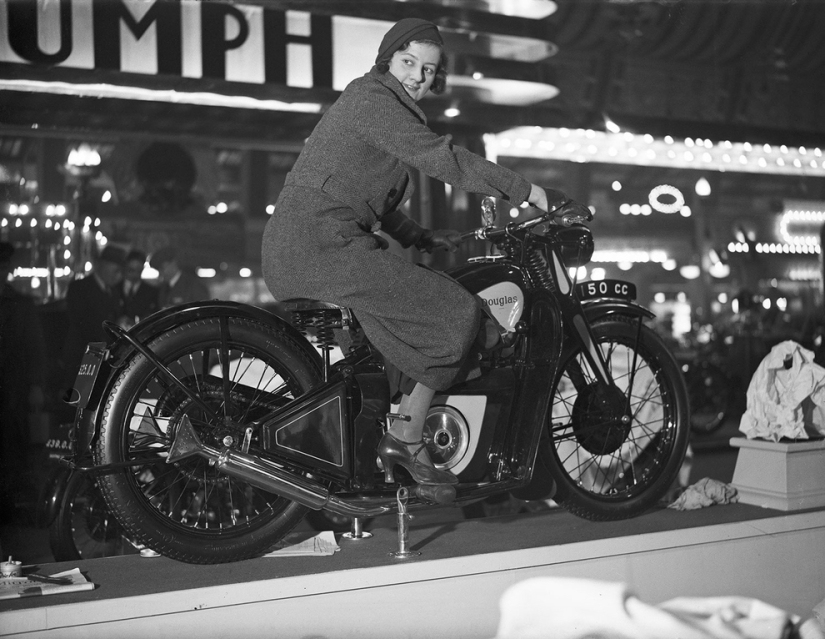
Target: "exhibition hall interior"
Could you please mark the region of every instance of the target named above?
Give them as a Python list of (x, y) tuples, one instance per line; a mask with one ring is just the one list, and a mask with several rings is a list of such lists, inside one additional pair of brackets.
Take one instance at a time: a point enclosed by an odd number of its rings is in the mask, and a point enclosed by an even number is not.
[[(0, 533), (0, 636), (55, 637), (167, 636), (400, 637), (825, 637), (825, 310), (822, 245), (825, 240), (825, 3), (815, 0), (0, 0), (0, 386), (3, 478)], [(267, 241), (301, 179), (306, 210), (325, 197), (337, 222), (358, 218), (361, 230), (401, 270), (442, 274), (470, 291), (482, 319), (469, 356), (480, 371), (436, 392), (423, 426), (427, 456), (455, 485), (421, 481), (407, 457), (397, 463), (377, 445), (404, 415), (397, 398), (414, 376), (376, 346), (393, 327), (416, 323), (403, 311), (377, 328), (343, 303), (279, 298)], [(327, 171), (316, 126), (349, 86), (369, 73), (389, 87), (411, 130), (370, 124), (367, 105), (335, 140), (389, 159), (402, 187), (374, 197), (390, 169), (356, 165)], [(412, 37), (387, 41), (410, 23), (439, 39), (447, 88), (416, 99), (376, 64), (378, 51), (419, 52)], [(466, 150), (546, 189), (557, 217), (511, 198), (490, 168), (478, 193), (444, 181), (473, 167)], [(400, 238), (387, 221), (400, 211), (415, 229), (453, 229), (464, 235), (447, 251)], [(412, 130), (456, 164), (430, 164), (424, 149), (391, 155)], [(460, 302), (431, 299), (408, 283), (400, 294), (435, 314)], [(329, 240), (320, 212), (302, 257)], [(363, 275), (354, 268), (342, 278), (355, 291)]]

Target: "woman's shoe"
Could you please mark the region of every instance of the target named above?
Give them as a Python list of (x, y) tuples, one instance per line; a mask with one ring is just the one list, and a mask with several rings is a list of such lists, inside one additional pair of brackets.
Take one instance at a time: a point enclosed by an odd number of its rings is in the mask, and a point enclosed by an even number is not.
[(423, 441), (411, 442), (403, 442), (387, 431), (380, 441), (378, 447), (378, 454), (384, 468), (386, 483), (394, 483), (394, 477), (393, 470), (396, 464), (403, 466), (410, 474), (416, 483), (429, 485), (448, 484), (453, 485), (458, 483), (458, 478), (453, 473), (436, 469), (431, 462), (428, 464), (418, 459), (423, 450), (424, 457), (429, 461), (426, 445)]

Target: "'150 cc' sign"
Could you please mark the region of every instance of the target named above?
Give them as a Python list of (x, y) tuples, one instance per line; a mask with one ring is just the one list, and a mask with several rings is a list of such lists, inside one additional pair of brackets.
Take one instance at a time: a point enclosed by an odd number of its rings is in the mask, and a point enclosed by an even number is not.
[(636, 288), (635, 284), (629, 282), (618, 280), (606, 279), (604, 280), (581, 282), (576, 285), (576, 289), (579, 299), (589, 299), (606, 297), (609, 298), (622, 298), (628, 300), (636, 300)]
[[(263, 84), (268, 83), (304, 88), (312, 87), (342, 89), (351, 80), (370, 69), (373, 54), (387, 23), (336, 16), (320, 16), (298, 11), (283, 11), (267, 7), (188, 0), (0, 0), (0, 62), (157, 75), (167, 75)], [(363, 46), (374, 38), (376, 47)]]

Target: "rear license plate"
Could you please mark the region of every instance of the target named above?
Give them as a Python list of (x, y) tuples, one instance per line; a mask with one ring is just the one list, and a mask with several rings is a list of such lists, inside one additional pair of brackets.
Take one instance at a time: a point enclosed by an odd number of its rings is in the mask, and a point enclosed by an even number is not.
[(86, 408), (96, 380), (105, 352), (106, 343), (90, 343), (87, 348), (80, 365), (73, 388), (74, 392), (69, 403), (74, 404), (78, 408)]
[(627, 300), (636, 300), (636, 285), (632, 283), (619, 280), (606, 279), (597, 281), (583, 282), (576, 284), (577, 297), (581, 300), (606, 297), (609, 298), (619, 298)]

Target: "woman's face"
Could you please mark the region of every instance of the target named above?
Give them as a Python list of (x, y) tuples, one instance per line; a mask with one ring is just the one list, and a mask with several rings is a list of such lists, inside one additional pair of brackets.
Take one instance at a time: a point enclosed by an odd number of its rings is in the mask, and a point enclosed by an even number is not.
[(389, 71), (404, 87), (413, 100), (417, 102), (426, 94), (436, 76), (441, 55), (441, 50), (437, 45), (421, 42), (412, 42), (405, 51), (396, 51), (390, 60)]

